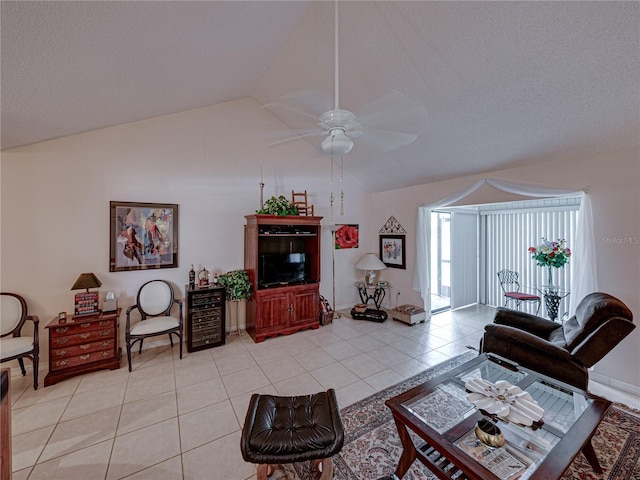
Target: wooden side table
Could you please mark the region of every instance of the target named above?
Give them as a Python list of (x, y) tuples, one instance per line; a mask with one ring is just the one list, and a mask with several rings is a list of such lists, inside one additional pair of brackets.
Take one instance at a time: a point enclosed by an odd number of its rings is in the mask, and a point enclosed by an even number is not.
[(122, 308), (118, 308), (116, 312), (101, 313), (90, 316), (70, 316), (65, 321), (56, 317), (45, 327), (49, 333), (49, 372), (45, 378), (44, 383), (45, 387), (70, 377), (107, 368), (112, 370), (120, 368), (121, 349), (119, 345), (118, 321)]

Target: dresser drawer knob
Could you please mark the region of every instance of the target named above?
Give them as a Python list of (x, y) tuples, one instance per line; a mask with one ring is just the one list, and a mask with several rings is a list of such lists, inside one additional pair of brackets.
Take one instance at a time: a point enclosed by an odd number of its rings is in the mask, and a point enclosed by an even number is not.
[(80, 338), (85, 339), (90, 337), (90, 333), (83, 333), (85, 334), (80, 334)]
[(67, 338), (59, 338), (61, 339), (57, 339), (56, 342), (59, 345), (63, 345), (69, 342), (69, 339)]
[(67, 332), (70, 329), (67, 327), (63, 327), (61, 328), (57, 328), (55, 329), (56, 333), (62, 334)]
[(110, 352), (108, 352), (104, 351), (106, 352), (101, 352), (101, 356), (104, 357), (110, 356)]
[(87, 360), (92, 355), (88, 354), (84, 354), (86, 355), (81, 355), (80, 358), (82, 360)]
[(91, 325), (91, 323), (83, 323), (79, 326), (81, 326), (81, 328), (89, 328)]
[(58, 350), (54, 353), (58, 356), (66, 356), (67, 354), (67, 350)]
[(101, 321), (100, 320), (99, 325), (103, 327), (110, 326), (111, 322), (109, 321)]
[(104, 341), (106, 342), (102, 342), (101, 346), (104, 347), (110, 346), (111, 342), (112, 341)]
[(67, 365), (69, 362), (69, 360), (60, 360), (55, 362), (58, 367)]
[(101, 337), (109, 336), (111, 335), (111, 331), (109, 330), (105, 330), (107, 331), (102, 331), (100, 334)]
[(90, 344), (84, 344), (79, 346), (80, 349), (85, 350), (89, 348), (90, 348)]

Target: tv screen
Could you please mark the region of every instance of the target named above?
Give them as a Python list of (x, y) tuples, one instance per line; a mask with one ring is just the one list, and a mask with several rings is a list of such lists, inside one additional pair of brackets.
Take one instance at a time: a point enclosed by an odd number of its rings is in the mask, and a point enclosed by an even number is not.
[(307, 257), (305, 253), (291, 253), (293, 254), (275, 255), (262, 255), (259, 267), (259, 282), (261, 286), (267, 287), (286, 284), (299, 283), (303, 283), (307, 280), (308, 268)]

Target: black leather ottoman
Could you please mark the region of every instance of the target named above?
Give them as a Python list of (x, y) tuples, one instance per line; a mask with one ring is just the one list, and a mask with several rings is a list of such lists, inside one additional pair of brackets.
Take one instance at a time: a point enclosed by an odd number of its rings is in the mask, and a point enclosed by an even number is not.
[(388, 317), (387, 311), (376, 309), (367, 309), (363, 312), (358, 312), (353, 308), (350, 313), (353, 319), (358, 320), (366, 320), (375, 322), (379, 323), (383, 323)]
[(242, 455), (245, 461), (258, 464), (257, 480), (265, 480), (272, 473), (275, 464), (285, 464), (304, 461), (314, 461), (317, 468), (322, 471), (321, 480), (331, 479), (333, 475), (332, 456), (341, 450), (344, 442), (344, 430), (334, 389), (311, 395), (288, 397), (254, 394), (251, 398), (242, 432), (241, 443)]

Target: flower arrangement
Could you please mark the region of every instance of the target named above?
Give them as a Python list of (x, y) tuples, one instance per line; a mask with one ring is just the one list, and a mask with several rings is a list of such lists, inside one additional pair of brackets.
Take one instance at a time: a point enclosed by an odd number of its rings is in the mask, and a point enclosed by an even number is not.
[(261, 214), (268, 214), (280, 216), (297, 215), (299, 214), (298, 209), (295, 205), (286, 198), (281, 195), (278, 197), (273, 196), (265, 202), (264, 208), (256, 211), (256, 213)]
[(560, 268), (567, 264), (572, 253), (570, 249), (566, 247), (566, 243), (564, 239), (559, 239), (556, 241), (548, 241), (543, 238), (543, 243), (535, 247), (529, 247), (528, 250), (532, 255), (532, 259), (536, 260), (538, 266), (545, 266), (549, 267)]
[(536, 260), (538, 266), (548, 267), (548, 285), (552, 287), (553, 281), (552, 272), (552, 268), (560, 268), (567, 264), (572, 253), (570, 249), (566, 247), (566, 243), (564, 239), (559, 239), (556, 241), (548, 241), (543, 238), (543, 243), (535, 247), (529, 247), (528, 252), (532, 255), (532, 259)]
[(220, 284), (225, 288), (226, 298), (228, 300), (241, 300), (250, 298), (251, 294), (251, 285), (249, 277), (246, 271), (242, 269), (236, 269), (220, 275)]

